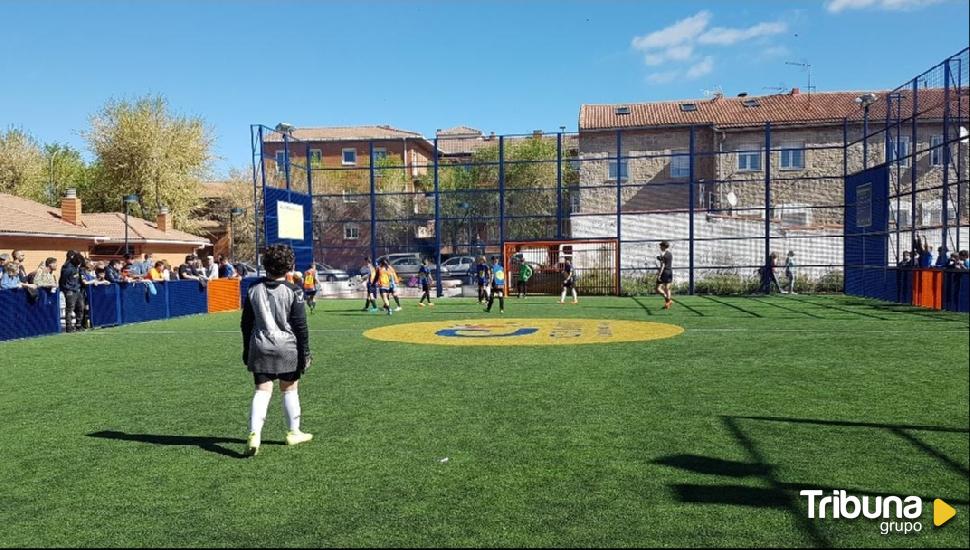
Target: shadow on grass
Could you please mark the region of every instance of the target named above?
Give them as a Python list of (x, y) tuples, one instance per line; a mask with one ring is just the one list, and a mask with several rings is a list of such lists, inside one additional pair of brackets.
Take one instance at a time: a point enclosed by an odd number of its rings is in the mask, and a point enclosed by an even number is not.
[[(245, 445), (247, 440), (236, 438), (197, 436), (161, 435), (147, 434), (130, 434), (122, 432), (106, 430), (87, 434), (88, 437), (146, 443), (165, 446), (196, 446), (206, 451), (234, 458), (247, 458), (244, 454), (222, 446), (227, 444), (238, 445)], [(283, 445), (279, 442), (263, 441), (263, 445)]]
[[(893, 494), (860, 488), (828, 487), (820, 484), (783, 482), (777, 475), (777, 467), (769, 463), (757, 444), (739, 425), (739, 420), (769, 422), (884, 430), (906, 441), (929, 457), (942, 463), (959, 475), (970, 477), (964, 466), (918, 438), (912, 433), (921, 431), (964, 434), (970, 432), (967, 428), (938, 426), (891, 424), (776, 417), (737, 417), (723, 416), (721, 420), (725, 428), (747, 455), (747, 460), (737, 461), (699, 455), (670, 455), (656, 459), (652, 463), (698, 474), (737, 479), (752, 478), (763, 486), (751, 486), (734, 483), (692, 484), (671, 484), (670, 488), (677, 500), (685, 503), (745, 506), (786, 510), (792, 517), (799, 529), (815, 547), (832, 547), (831, 543), (814, 522), (808, 521), (796, 495), (803, 490), (820, 490), (827, 493), (837, 489), (846, 490), (849, 494), (887, 497)], [(950, 504), (968, 505), (968, 500), (959, 498), (945, 498)], [(924, 496), (922, 500), (927, 503), (940, 496)]]

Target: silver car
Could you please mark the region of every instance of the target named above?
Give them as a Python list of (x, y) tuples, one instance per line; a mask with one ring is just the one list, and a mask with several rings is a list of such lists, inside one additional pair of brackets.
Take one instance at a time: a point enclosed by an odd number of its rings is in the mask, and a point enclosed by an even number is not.
[(474, 272), (474, 270), (476, 263), (476, 258), (471, 256), (456, 256), (448, 259), (441, 264), (446, 269), (449, 276), (456, 277), (464, 277)]
[(317, 276), (318, 280), (326, 282), (343, 281), (349, 280), (350, 276), (346, 271), (332, 267), (326, 264), (316, 263), (314, 265), (317, 271)]
[[(391, 259), (390, 264), (400, 276), (408, 276), (417, 275), (422, 264), (418, 258), (414, 257), (401, 257)], [(429, 272), (433, 274), (436, 270), (436, 267), (433, 263), (428, 265)], [(448, 275), (448, 269), (442, 266), (441, 276), (444, 277)]]

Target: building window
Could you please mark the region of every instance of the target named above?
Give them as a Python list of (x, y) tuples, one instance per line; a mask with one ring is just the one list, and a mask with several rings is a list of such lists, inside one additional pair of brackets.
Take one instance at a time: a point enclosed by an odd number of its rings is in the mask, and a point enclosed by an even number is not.
[(352, 190), (344, 189), (342, 192), (343, 203), (358, 203), (357, 197), (353, 194)]
[(377, 162), (387, 158), (387, 152), (386, 148), (374, 148), (374, 156), (375, 162)]
[(342, 165), (347, 166), (352, 166), (356, 165), (357, 161), (357, 153), (356, 149), (352, 148), (346, 148), (342, 150)]
[(749, 144), (743, 144), (737, 151), (737, 171), (760, 171), (762, 155), (761, 150), (759, 145)]
[(910, 167), (911, 155), (910, 137), (906, 136), (899, 136), (898, 142), (892, 137), (888, 140), (887, 145), (889, 149), (886, 154), (888, 162), (897, 162), (904, 167)]
[(310, 149), (310, 161), (311, 165), (320, 165), (322, 162), (322, 150), (318, 149)]
[(276, 171), (281, 172), (285, 171), (286, 159), (286, 150), (280, 150), (275, 152)]
[(805, 152), (803, 143), (793, 142), (782, 142), (780, 149), (780, 168), (783, 170), (803, 170), (805, 167)]
[(359, 225), (351, 223), (348, 223), (343, 225), (344, 231), (344, 240), (355, 240), (359, 239)]
[(690, 176), (690, 158), (688, 150), (672, 150), (671, 152), (670, 171), (671, 178), (686, 178)]
[(628, 178), (628, 160), (621, 160), (619, 164), (619, 178), (617, 172), (617, 161), (611, 160), (609, 163), (609, 179), (615, 181), (619, 180), (625, 182)]
[(933, 135), (931, 138), (930, 162), (932, 166), (939, 167), (943, 164), (943, 135)]

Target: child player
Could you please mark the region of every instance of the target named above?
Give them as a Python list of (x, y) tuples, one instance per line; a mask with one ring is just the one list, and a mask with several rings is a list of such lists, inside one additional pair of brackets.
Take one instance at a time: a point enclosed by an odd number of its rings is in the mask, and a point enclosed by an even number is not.
[(663, 308), (669, 310), (672, 304), (670, 285), (672, 281), (672, 255), (669, 249), (669, 242), (663, 241), (658, 245), (661, 251), (661, 255), (656, 257), (659, 263), (656, 285), (656, 291), (664, 296), (665, 302)]
[(505, 275), (504, 268), (500, 262), (499, 256), (492, 256), (491, 278), (491, 290), (488, 301), (486, 312), (490, 312), (494, 302), (496, 295), (498, 295), (500, 307), (500, 313), (504, 313), (504, 303)]
[(387, 260), (382, 260), (377, 270), (377, 287), (385, 310), (387, 315), (391, 315), (392, 311), (390, 307), (389, 296), (391, 292), (391, 288), (392, 272)]
[(300, 430), (301, 407), (297, 391), (299, 378), (311, 363), (303, 289), (285, 281), (287, 273), (293, 269), (295, 258), (291, 248), (284, 245), (275, 245), (267, 248), (264, 254), (264, 264), (267, 275), (248, 289), (242, 314), (241, 327), (243, 338), (243, 360), (253, 375), (256, 389), (252, 401), (250, 420), (250, 434), (248, 438), (246, 454), (250, 456), (256, 455), (260, 449), (261, 435), (273, 390), (273, 380), (279, 380), (283, 398), (283, 406), (289, 430), (285, 441), (290, 446), (310, 441), (313, 435)]
[(373, 313), (377, 312), (377, 290), (376, 286), (377, 276), (377, 270), (371, 257), (365, 257), (365, 264), (361, 269), (361, 273), (366, 279), (366, 301), (363, 310)]
[(482, 305), (488, 296), (487, 287), (491, 271), (484, 256), (479, 256), (476, 268), (476, 275), (478, 286), (478, 303)]
[(317, 293), (317, 281), (316, 270), (312, 265), (305, 273), (303, 279), (303, 289), (306, 301), (306, 304), (312, 315), (315, 311), (315, 297)]
[(575, 286), (574, 270), (570, 260), (567, 259), (562, 269), (563, 281), (563, 286), (561, 296), (560, 304), (564, 303), (567, 291), (571, 291), (573, 299), (573, 304), (577, 304), (578, 302), (577, 292)]
[(401, 311), (401, 304), (397, 292), (396, 293), (397, 287), (400, 283), (400, 278), (393, 266), (392, 267), (388, 262), (387, 267), (390, 273), (390, 295), (396, 303), (396, 307), (393, 311)]
[(424, 301), (427, 300), (428, 306), (434, 306), (434, 303), (430, 299), (430, 284), (431, 279), (429, 267), (429, 261), (426, 257), (422, 262), (422, 264), (419, 270), (418, 275), (422, 290), (422, 296), (419, 302), (420, 308), (425, 306)]

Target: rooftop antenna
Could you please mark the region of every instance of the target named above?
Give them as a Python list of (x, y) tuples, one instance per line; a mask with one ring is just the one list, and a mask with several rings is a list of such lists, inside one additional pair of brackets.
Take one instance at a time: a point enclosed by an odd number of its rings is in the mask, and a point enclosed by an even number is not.
[(702, 90), (704, 97), (708, 98), (720, 96), (723, 96), (723, 91), (722, 87), (718, 84), (709, 89)]
[(812, 65), (806, 62), (798, 62), (788, 61), (784, 63), (787, 65), (800, 67), (807, 72), (807, 77), (808, 81), (807, 84), (806, 89), (808, 96), (808, 101), (810, 105), (811, 99), (811, 94), (815, 87), (812, 83), (811, 73)]
[(761, 89), (775, 92), (777, 94), (785, 93), (788, 89), (784, 82), (779, 82), (779, 86), (763, 86)]

